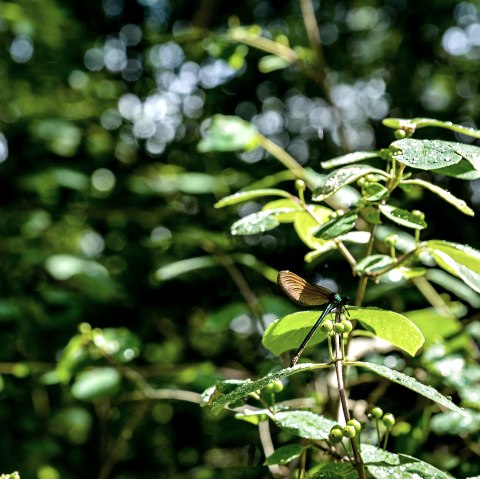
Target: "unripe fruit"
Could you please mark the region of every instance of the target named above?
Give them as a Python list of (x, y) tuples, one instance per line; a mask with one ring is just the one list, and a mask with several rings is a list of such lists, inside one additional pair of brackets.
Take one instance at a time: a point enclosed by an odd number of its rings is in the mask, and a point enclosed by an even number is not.
[(357, 432), (354, 426), (350, 425), (346, 425), (343, 429), (343, 430), (345, 437), (352, 439), (357, 436)]
[(383, 410), (381, 408), (377, 407), (374, 407), (371, 412), (371, 416), (375, 419), (379, 419), (381, 418), (383, 414)]
[(331, 429), (329, 433), (329, 439), (331, 442), (335, 444), (341, 442), (344, 436), (344, 432), (340, 425), (336, 425), (331, 428)]
[(395, 418), (393, 414), (391, 413), (387, 413), (383, 416), (382, 420), (384, 424), (387, 428), (392, 428), (395, 423)]

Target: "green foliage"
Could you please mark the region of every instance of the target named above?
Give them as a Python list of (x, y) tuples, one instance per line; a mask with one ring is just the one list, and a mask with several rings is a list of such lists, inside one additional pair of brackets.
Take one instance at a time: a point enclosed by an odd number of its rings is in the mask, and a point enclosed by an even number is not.
[[(0, 3), (0, 173), (2, 177), (0, 346), (0, 462), (4, 478), (193, 478), (260, 478), (283, 473), (312, 477), (358, 478), (359, 470), (339, 459), (361, 453), (366, 472), (373, 477), (466, 477), (480, 475), (475, 449), (479, 439), (478, 358), (479, 325), (475, 314), (479, 306), (478, 181), (480, 177), (478, 114), (478, 5), (473, 2), (427, 2), (410, 9), (400, 2), (337, 3), (313, 2), (224, 2), (20, 0)], [(333, 312), (313, 337), (305, 354), (311, 362), (285, 369), (287, 352), (299, 345), (320, 312), (300, 311), (278, 292), (275, 283), (279, 268), (301, 271), (303, 256), (306, 276), (351, 297), (350, 326)], [(343, 364), (349, 403), (364, 426), (351, 443), (344, 438), (333, 447), (327, 442), (331, 427), (341, 421), (333, 379), (337, 362)], [(377, 404), (394, 413), (396, 423), (388, 432), (381, 422), (378, 432), (365, 413)]]

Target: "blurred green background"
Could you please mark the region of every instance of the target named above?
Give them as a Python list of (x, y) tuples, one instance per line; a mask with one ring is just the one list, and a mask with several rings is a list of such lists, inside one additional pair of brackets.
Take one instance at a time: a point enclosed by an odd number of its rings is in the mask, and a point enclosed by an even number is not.
[[(288, 151), (298, 162), (321, 172), (320, 162), (343, 153), (337, 117), (317, 85), (295, 68), (276, 70), (259, 50), (228, 41), (228, 25), (260, 25), (265, 36), (309, 49), (299, 1), (251, 0), (241, 2), (162, 0), (21, 0), (0, 2), (0, 173), (1, 177), (0, 420), (0, 472), (19, 470), (23, 478), (196, 478), (270, 477), (262, 462), (256, 428), (227, 416), (214, 417), (198, 407), (198, 394), (219, 378), (244, 378), (268, 371), (277, 362), (260, 347), (261, 333), (246, 300), (251, 292), (259, 302), (257, 312), (267, 321), (293, 310), (271, 281), (276, 269), (302, 270), (305, 250), (286, 227), (258, 236), (232, 239), (228, 228), (239, 215), (231, 208), (213, 209), (215, 201), (257, 181), (264, 185), (291, 178), (276, 161), (260, 150), (243, 153), (201, 154), (196, 149), (207, 119), (214, 114), (237, 115), (256, 124), (260, 131)], [(428, 0), (424, 2), (362, 0), (314, 2), (331, 83), (331, 94), (345, 126), (349, 150), (381, 148), (393, 140), (392, 131), (381, 126), (384, 117), (432, 117), (478, 128), (480, 117), (480, 1)], [(418, 199), (430, 222), (423, 239), (440, 238), (480, 247), (478, 219), (468, 219), (427, 193)], [(462, 182), (438, 175), (435, 181), (480, 211), (480, 180)], [(334, 255), (309, 267), (349, 288), (348, 268)], [(418, 294), (385, 299), (406, 310), (423, 305)], [(472, 142), (469, 138), (443, 132), (441, 138)], [(145, 400), (151, 389), (166, 391), (161, 395)], [(427, 447), (420, 439), (417, 445), (435, 451), (435, 439)], [(246, 204), (240, 214), (252, 212)]]

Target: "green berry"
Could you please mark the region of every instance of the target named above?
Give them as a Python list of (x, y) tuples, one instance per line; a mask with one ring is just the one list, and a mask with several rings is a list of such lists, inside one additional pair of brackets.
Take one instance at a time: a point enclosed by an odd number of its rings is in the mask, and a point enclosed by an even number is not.
[(397, 129), (396, 131), (395, 129), (394, 135), (396, 139), (404, 139), (407, 135), (406, 131), (402, 129)]
[(424, 221), (425, 215), (422, 211), (418, 210), (413, 210), (412, 213), (414, 216)]
[(272, 383), (273, 387), (273, 391), (274, 393), (278, 393), (282, 391), (284, 388), (284, 386), (282, 382), (283, 381), (277, 380)]
[(302, 179), (297, 179), (295, 183), (295, 186), (297, 190), (303, 191), (307, 188), (306, 187), (305, 181), (301, 180)]
[(385, 237), (385, 244), (388, 246), (395, 246), (397, 243), (399, 238), (398, 235), (394, 234), (391, 234), (393, 235), (389, 235), (386, 239)]
[(341, 442), (344, 436), (344, 432), (342, 427), (338, 425), (334, 425), (331, 429), (329, 433), (329, 439), (331, 442), (335, 444)]
[(353, 326), (350, 320), (344, 319), (343, 321), (342, 319), (341, 325), (342, 323), (344, 327), (344, 331), (345, 333), (349, 333), (352, 331), (353, 327)]
[(344, 436), (351, 439), (352, 439), (357, 436), (357, 432), (354, 426), (352, 425), (347, 425), (343, 428)]
[(371, 412), (371, 415), (373, 418), (378, 420), (379, 419), (383, 416), (383, 411), (382, 409), (378, 407), (374, 407)]
[(327, 333), (331, 332), (333, 328), (333, 321), (329, 319), (327, 320), (325, 320), (321, 327)]
[(361, 423), (356, 419), (350, 419), (347, 423), (346, 425), (349, 426), (353, 426), (355, 429), (358, 434), (361, 431), (362, 427)]
[(343, 323), (335, 323), (334, 328), (333, 328), (335, 333), (340, 334), (342, 334), (343, 333), (345, 328)]
[(270, 393), (274, 391), (274, 387), (273, 383), (271, 383), (267, 384), (264, 388), (264, 391), (268, 393)]
[(384, 424), (387, 428), (392, 428), (395, 423), (395, 418), (393, 414), (391, 413), (387, 413), (383, 416), (382, 420)]

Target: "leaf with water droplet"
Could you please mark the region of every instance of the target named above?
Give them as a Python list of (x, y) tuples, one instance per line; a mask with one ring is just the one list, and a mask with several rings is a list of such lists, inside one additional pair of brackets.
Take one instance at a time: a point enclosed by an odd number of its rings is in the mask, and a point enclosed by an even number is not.
[(465, 214), (470, 216), (474, 216), (474, 212), (465, 202), (465, 201), (458, 198), (446, 190), (438, 186), (426, 181), (419, 179), (414, 179), (410, 180), (406, 180), (402, 181), (400, 185), (405, 184), (410, 184), (417, 185), (429, 190), (437, 195), (454, 206), (459, 210)]
[(352, 230), (358, 217), (358, 213), (353, 210), (347, 213), (342, 215), (338, 215), (320, 227), (315, 234), (314, 236), (324, 240), (333, 239)]
[(360, 367), (370, 370), (383, 377), (412, 390), (413, 391), (421, 395), (430, 399), (440, 405), (464, 415), (464, 411), (432, 387), (421, 383), (412, 377), (382, 365), (373, 363), (357, 361), (346, 361), (345, 365)]
[(427, 463), (411, 456), (403, 454), (397, 454), (386, 451), (369, 444), (361, 444), (361, 455), (363, 460), (370, 475), (376, 479), (455, 479), (450, 474), (446, 473)]
[(462, 156), (462, 160), (457, 164), (453, 166), (448, 166), (439, 170), (438, 172), (446, 175), (456, 177), (460, 179), (469, 180), (480, 178), (480, 148), (474, 145), (465, 144), (450, 142), (453, 150), (457, 153)]
[(402, 226), (409, 228), (421, 230), (427, 227), (426, 222), (421, 218), (406, 210), (388, 205), (381, 204), (379, 207), (380, 212), (392, 221)]
[(276, 228), (280, 223), (277, 217), (283, 214), (297, 212), (294, 209), (283, 208), (275, 210), (261, 211), (249, 215), (235, 222), (231, 227), (231, 235), (251, 235), (261, 233)]
[(297, 410), (291, 411), (282, 411), (275, 414), (274, 419), (277, 426), (295, 435), (306, 439), (317, 440), (327, 440), (330, 430), (336, 423), (336, 422), (318, 414), (309, 411)]
[(359, 164), (357, 165), (353, 165), (335, 170), (324, 178), (323, 182), (313, 193), (312, 197), (313, 201), (322, 201), (336, 193), (339, 190), (345, 186), (354, 182), (362, 177), (372, 173), (380, 175), (384, 177), (389, 177), (384, 171), (367, 165)]
[(456, 143), (438, 140), (422, 140), (407, 138), (395, 141), (390, 145), (393, 155), (396, 160), (413, 168), (428, 170), (437, 169), (458, 163), (462, 159), (462, 155), (455, 151)]

